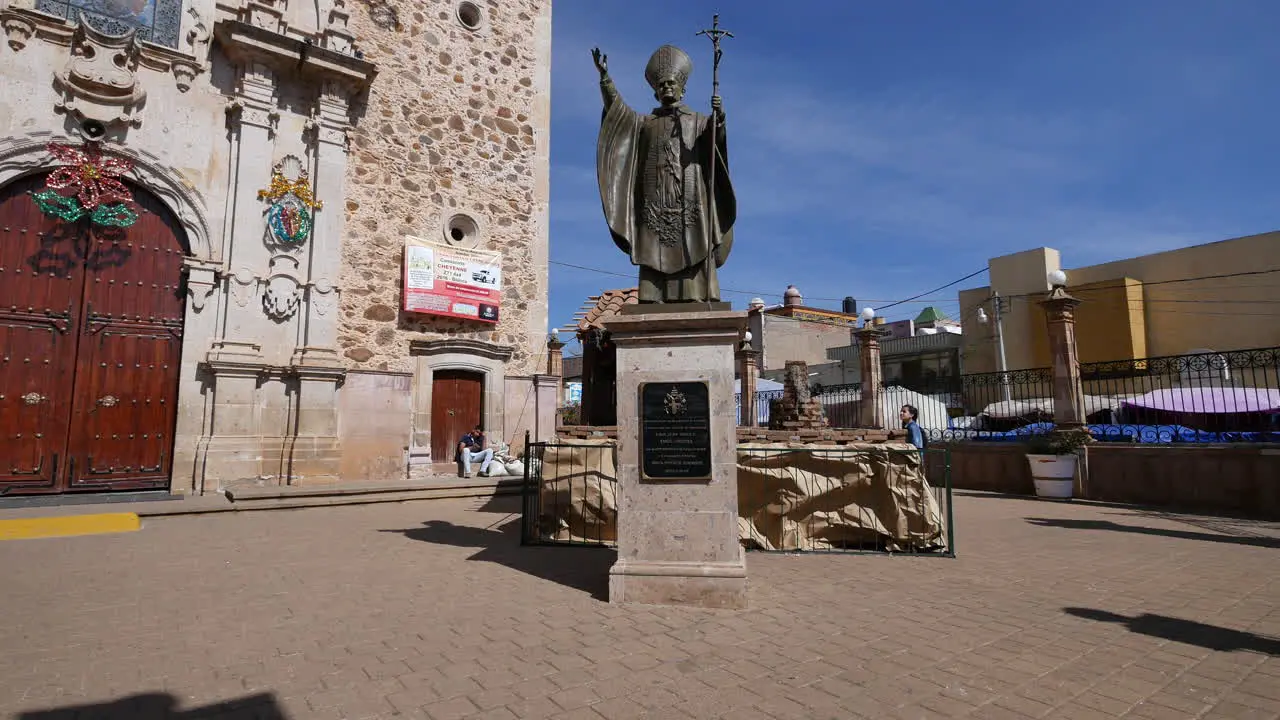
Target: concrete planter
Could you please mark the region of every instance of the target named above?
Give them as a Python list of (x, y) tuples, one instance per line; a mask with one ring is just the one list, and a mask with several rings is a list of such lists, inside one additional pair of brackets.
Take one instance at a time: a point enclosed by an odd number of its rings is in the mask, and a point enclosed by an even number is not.
[(1037, 496), (1058, 499), (1070, 499), (1073, 495), (1074, 477), (1078, 459), (1076, 455), (1049, 455), (1027, 454), (1027, 459), (1029, 463)]

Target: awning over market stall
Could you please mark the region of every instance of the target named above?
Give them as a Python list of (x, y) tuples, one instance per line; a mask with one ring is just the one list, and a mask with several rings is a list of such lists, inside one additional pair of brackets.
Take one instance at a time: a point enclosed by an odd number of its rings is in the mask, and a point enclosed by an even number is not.
[(1280, 412), (1280, 390), (1248, 387), (1181, 387), (1158, 389), (1141, 396), (1124, 401), (1126, 406), (1148, 410), (1200, 414), (1264, 413)]

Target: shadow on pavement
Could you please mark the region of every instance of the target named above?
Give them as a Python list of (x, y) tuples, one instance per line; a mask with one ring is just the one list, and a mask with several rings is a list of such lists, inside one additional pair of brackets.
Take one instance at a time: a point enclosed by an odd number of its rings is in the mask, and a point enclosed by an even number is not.
[(1028, 523), (1045, 527), (1056, 527), (1083, 530), (1105, 530), (1175, 538), (1270, 548), (1280, 548), (1280, 539), (1258, 536), (1226, 535), (1185, 530), (1165, 529), (1115, 523), (1110, 521), (1038, 518), (1027, 518)]
[(1045, 500), (1030, 493), (1022, 494), (982, 490), (952, 489), (953, 497), (977, 498), (1042, 503), (1048, 502), (1068, 506), (1077, 506), (1085, 508), (1111, 508), (1138, 514), (1157, 514), (1163, 516), (1176, 516), (1183, 515), (1207, 518), (1219, 518), (1255, 522), (1260, 521), (1267, 522), (1270, 518), (1256, 513), (1252, 514), (1245, 509), (1211, 508), (1197, 507), (1193, 505), (1156, 505), (1087, 499), (1077, 497), (1067, 502), (1059, 500)]
[(520, 501), (522, 497), (518, 494), (507, 494), (499, 495), (495, 494), (487, 498), (482, 506), (478, 508), (479, 512), (502, 514), (518, 514), (521, 509)]
[(432, 520), (424, 522), (422, 528), (390, 529), (380, 531), (399, 533), (411, 539), (429, 543), (481, 549), (468, 560), (496, 563), (524, 573), (588, 593), (597, 600), (608, 601), (608, 571), (616, 559), (616, 551), (600, 548), (569, 548), (527, 547), (520, 544), (520, 518), (516, 518), (494, 529), (460, 526), (444, 520)]
[(1097, 609), (1068, 607), (1063, 611), (1070, 615), (1096, 621), (1121, 624), (1132, 632), (1222, 652), (1229, 652), (1242, 650), (1280, 657), (1280, 639), (1162, 615), (1145, 614), (1129, 617)]
[(62, 707), (48, 710), (22, 712), (14, 717), (18, 720), (212, 720), (291, 720), (271, 693), (262, 693), (212, 705), (185, 710), (178, 709), (178, 698), (166, 693), (143, 693), (112, 702)]

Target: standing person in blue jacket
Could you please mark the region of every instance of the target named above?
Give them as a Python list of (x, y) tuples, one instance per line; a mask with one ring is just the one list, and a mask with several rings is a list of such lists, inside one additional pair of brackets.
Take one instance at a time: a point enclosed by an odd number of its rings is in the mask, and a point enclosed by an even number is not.
[(925, 447), (925, 442), (922, 430), (918, 424), (918, 409), (912, 405), (908, 404), (902, 407), (900, 411), (900, 417), (903, 427), (907, 432), (907, 441), (919, 450), (923, 451)]

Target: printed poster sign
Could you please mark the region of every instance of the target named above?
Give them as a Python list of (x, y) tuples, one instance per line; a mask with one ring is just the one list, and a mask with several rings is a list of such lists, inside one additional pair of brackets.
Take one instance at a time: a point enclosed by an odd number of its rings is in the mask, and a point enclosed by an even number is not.
[(493, 251), (462, 248), (433, 243), (413, 236), (406, 236), (404, 254), (403, 309), (407, 312), (455, 317), (494, 323), (499, 319), (501, 280), (501, 254)]

